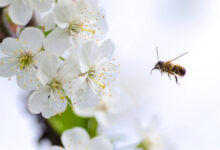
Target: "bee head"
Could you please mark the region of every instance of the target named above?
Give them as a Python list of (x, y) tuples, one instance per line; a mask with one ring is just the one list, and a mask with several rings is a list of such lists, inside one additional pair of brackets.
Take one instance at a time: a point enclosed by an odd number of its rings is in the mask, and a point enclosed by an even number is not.
[(154, 69), (161, 69), (164, 62), (160, 61), (158, 61), (154, 67)]
[(152, 74), (152, 71), (156, 69), (160, 70), (162, 67), (162, 65), (165, 63), (162, 61), (158, 61), (155, 65), (153, 69), (151, 71)]

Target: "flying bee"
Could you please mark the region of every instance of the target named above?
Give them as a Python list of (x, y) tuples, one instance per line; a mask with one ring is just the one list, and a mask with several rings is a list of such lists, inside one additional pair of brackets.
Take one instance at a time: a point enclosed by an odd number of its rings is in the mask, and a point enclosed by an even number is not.
[(152, 71), (156, 69), (160, 70), (161, 74), (161, 76), (163, 72), (168, 73), (168, 76), (171, 80), (170, 75), (171, 75), (175, 76), (176, 83), (179, 84), (178, 81), (178, 77), (176, 76), (181, 76), (180, 77), (184, 76), (186, 72), (185, 68), (180, 65), (174, 64), (172, 62), (183, 56), (187, 54), (189, 52), (186, 52), (180, 55), (175, 58), (168, 61), (160, 61), (159, 59), (159, 55), (157, 47), (156, 46), (157, 57), (158, 61), (154, 67), (151, 71), (151, 75), (152, 73)]

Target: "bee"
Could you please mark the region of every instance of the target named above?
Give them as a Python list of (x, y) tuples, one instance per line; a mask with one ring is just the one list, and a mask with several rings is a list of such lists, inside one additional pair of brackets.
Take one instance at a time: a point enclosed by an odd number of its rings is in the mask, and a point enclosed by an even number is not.
[(157, 57), (158, 61), (154, 67), (151, 71), (151, 75), (152, 73), (152, 71), (156, 69), (160, 70), (161, 74), (161, 76), (164, 72), (167, 73), (169, 78), (171, 79), (170, 76), (171, 75), (175, 76), (176, 83), (179, 84), (178, 82), (178, 78), (177, 76), (183, 77), (186, 73), (186, 69), (180, 65), (174, 64), (172, 62), (183, 56), (187, 54), (189, 52), (186, 52), (180, 55), (175, 58), (168, 61), (160, 61), (159, 58), (158, 48), (156, 46)]

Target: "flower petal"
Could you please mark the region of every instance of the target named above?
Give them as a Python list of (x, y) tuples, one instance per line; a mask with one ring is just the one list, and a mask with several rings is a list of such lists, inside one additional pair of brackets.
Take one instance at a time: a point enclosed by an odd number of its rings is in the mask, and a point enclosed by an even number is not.
[(76, 7), (74, 2), (69, 0), (61, 0), (63, 1), (59, 1), (57, 5), (54, 8), (54, 15), (55, 21), (58, 26), (62, 28), (68, 28), (69, 24), (70, 23), (76, 19), (77, 14)]
[(91, 150), (113, 150), (113, 147), (109, 140), (103, 137), (99, 136), (94, 138), (91, 140)]
[(97, 96), (91, 88), (89, 84), (85, 79), (81, 78), (80, 78), (76, 80), (75, 81), (75, 85), (73, 91), (74, 94), (72, 100), (73, 102), (71, 103), (76, 104), (79, 109), (88, 109), (93, 107), (96, 106), (99, 100)]
[(96, 106), (99, 100), (97, 96), (88, 84), (87, 87), (84, 88), (84, 93), (80, 93), (82, 94), (80, 98), (78, 104), (77, 102), (78, 107), (83, 109), (90, 108)]
[(81, 11), (86, 9), (87, 10), (91, 12), (93, 10), (97, 9), (98, 4), (98, 0), (79, 0), (78, 6), (78, 10)]
[(44, 35), (42, 31), (36, 28), (30, 27), (28, 27), (24, 29), (21, 33), (19, 37), (19, 40), (21, 44), (22, 44), (25, 49), (25, 50), (30, 51), (30, 50), (34, 53), (35, 53), (41, 49), (43, 45), (44, 37)]
[(52, 12), (47, 14), (42, 18), (41, 18), (39, 22), (40, 22), (40, 25), (44, 27), (45, 31), (50, 31), (48, 30), (54, 29), (56, 24), (55, 24)]
[(1, 0), (0, 3), (0, 7), (4, 7), (8, 5), (11, 1), (12, 0)]
[[(94, 52), (97, 48), (98, 50), (98, 48), (95, 42), (93, 41), (89, 41), (85, 43), (82, 48), (80, 52), (80, 57), (82, 65), (86, 66), (90, 66), (94, 64), (95, 63), (94, 59), (95, 61), (94, 57), (95, 59), (94, 54), (95, 56)], [(82, 70), (82, 72), (86, 71), (87, 70)]]
[(110, 114), (108, 112), (98, 111), (95, 113), (95, 117), (98, 123), (102, 126), (106, 127), (106, 128), (111, 126), (112, 124), (111, 120), (112, 118), (114, 121), (115, 117), (114, 117)]
[(39, 81), (36, 76), (36, 74), (37, 70), (32, 66), (28, 67), (30, 68), (27, 68), (24, 70), (18, 73), (17, 76), (16, 80), (18, 85), (19, 85), (19, 87), (24, 89), (27, 90), (34, 90), (40, 87), (41, 85)]
[(37, 76), (41, 83), (46, 84), (50, 82), (51, 82), (52, 79), (57, 76), (57, 71), (60, 66), (61, 62), (59, 58), (55, 55), (48, 53), (47, 54), (43, 53), (46, 55), (43, 59), (39, 64), (39, 68)]
[(77, 115), (85, 117), (90, 117), (94, 116), (96, 110), (95, 107), (94, 107), (87, 109), (82, 109), (78, 107), (76, 106), (78, 105), (74, 105), (74, 111)]
[(67, 101), (64, 99), (60, 99), (59, 94), (58, 95), (57, 91), (55, 91), (51, 90), (50, 93), (49, 98), (47, 102), (47, 103), (42, 111), (42, 115), (46, 118), (49, 118), (55, 115), (60, 114), (65, 111), (65, 110), (67, 106)]
[(58, 75), (59, 76), (63, 78), (62, 80), (72, 80), (76, 78), (80, 73), (79, 61), (78, 56), (76, 53), (75, 54), (71, 54), (65, 61), (65, 62), (59, 70)]
[(65, 149), (59, 146), (53, 146), (48, 150), (65, 150)]
[(26, 4), (21, 0), (13, 0), (10, 5), (9, 8), (9, 15), (13, 22), (20, 25), (26, 25), (30, 20), (33, 14), (33, 9), (27, 4)]
[(69, 130), (64, 131), (61, 137), (62, 142), (65, 148), (72, 149), (79, 149), (83, 147), (88, 143), (90, 139), (89, 140), (89, 136), (86, 130), (82, 128), (78, 127), (74, 127), (76, 128), (73, 128)]
[(100, 8), (99, 7), (98, 12), (99, 16), (98, 14), (95, 21), (95, 25), (94, 29), (96, 32), (94, 36), (94, 37), (96, 40), (100, 40), (104, 39), (108, 30), (108, 25), (106, 21), (105, 17), (104, 13), (105, 15), (104, 9)]
[(14, 59), (16, 58), (10, 57), (2, 57), (4, 58), (0, 58), (0, 76), (5, 77), (10, 77), (18, 73), (19, 67), (18, 69), (18, 64), (17, 64), (18, 62)]
[(55, 111), (52, 109), (48, 108), (48, 106), (47, 105), (49, 104), (47, 104), (44, 110), (42, 110), (42, 113), (41, 113), (44, 118), (48, 119), (53, 116), (57, 115), (56, 111)]
[[(103, 101), (108, 107), (108, 109), (109, 113), (114, 114), (118, 114), (126, 111), (133, 105), (133, 101), (129, 94), (125, 91), (123, 90), (125, 89), (119, 86), (117, 86), (117, 88), (116, 86), (112, 92), (111, 90), (112, 97), (106, 96), (103, 97)], [(122, 105), (123, 107), (123, 108), (121, 107)]]
[(36, 11), (43, 12), (47, 11), (51, 8), (54, 1), (55, 0), (31, 0), (33, 5), (33, 7)]
[(111, 58), (113, 55), (115, 47), (112, 41), (108, 39), (109, 40), (105, 40), (97, 50), (96, 48), (94, 53), (96, 54), (94, 54), (96, 58), (95, 57), (96, 62), (97, 62), (103, 59), (104, 57)]
[(1, 45), (2, 53), (7, 55), (10, 56), (17, 56), (19, 52), (20, 49), (22, 49), (22, 47), (18, 41), (19, 40), (13, 39), (15, 38), (7, 37), (9, 38), (5, 38), (2, 43)]
[(65, 51), (66, 50), (70, 47), (70, 37), (69, 33), (67, 29), (56, 28), (56, 29), (49, 34), (45, 41), (44, 46), (47, 52), (48, 51), (49, 51), (57, 55), (62, 55)]
[[(104, 39), (108, 30), (108, 26), (104, 15), (105, 14), (103, 9), (101, 8), (97, 8), (96, 10), (92, 11), (94, 13), (90, 13), (92, 12), (90, 11), (82, 15), (85, 16), (81, 18), (85, 19), (82, 21), (85, 22), (83, 28), (91, 30), (95, 32), (81, 32), (82, 34), (82, 38), (83, 36), (85, 40), (90, 39), (99, 40), (97, 41)], [(89, 23), (88, 21), (89, 19)]]
[(49, 94), (50, 94), (49, 88), (47, 87), (43, 87), (32, 93), (28, 100), (28, 108), (31, 113), (36, 114), (40, 113), (44, 109), (46, 102), (47, 104)]

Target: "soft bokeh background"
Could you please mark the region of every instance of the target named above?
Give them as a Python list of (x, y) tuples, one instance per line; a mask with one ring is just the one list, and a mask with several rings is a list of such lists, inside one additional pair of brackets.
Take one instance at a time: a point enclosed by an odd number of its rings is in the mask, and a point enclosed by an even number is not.
[[(132, 118), (139, 116), (144, 120), (149, 120), (149, 116), (156, 114), (160, 120), (160, 125), (164, 132), (177, 147), (178, 150), (205, 150), (209, 149), (216, 150), (220, 150), (220, 144), (219, 140), (220, 136), (220, 96), (219, 92), (220, 88), (220, 51), (220, 0), (100, 0), (101, 6), (105, 8), (109, 25), (109, 37), (116, 43), (116, 58), (121, 64), (121, 73), (119, 78), (126, 91), (132, 96), (134, 103), (131, 111), (126, 115), (122, 115), (121, 124), (109, 130), (119, 133), (125, 133), (128, 137), (128, 143), (135, 141), (135, 130), (132, 130)], [(0, 108), (0, 143), (1, 149), (14, 150), (14, 149), (31, 150), (47, 149), (49, 142), (46, 142), (39, 147), (36, 142), (37, 138), (41, 131), (37, 127), (36, 122), (32, 116), (26, 113), (24, 106), (26, 93), (18, 88), (14, 80), (10, 81), (0, 77), (0, 89), (1, 93)], [(161, 60), (168, 60), (173, 58), (184, 52), (188, 51), (190, 53), (175, 62), (186, 67), (187, 73), (185, 77), (178, 80), (181, 84), (177, 85), (174, 79), (170, 81), (165, 73), (162, 77), (160, 72), (156, 71), (150, 76), (150, 72), (157, 60), (155, 48), (157, 44)]]

